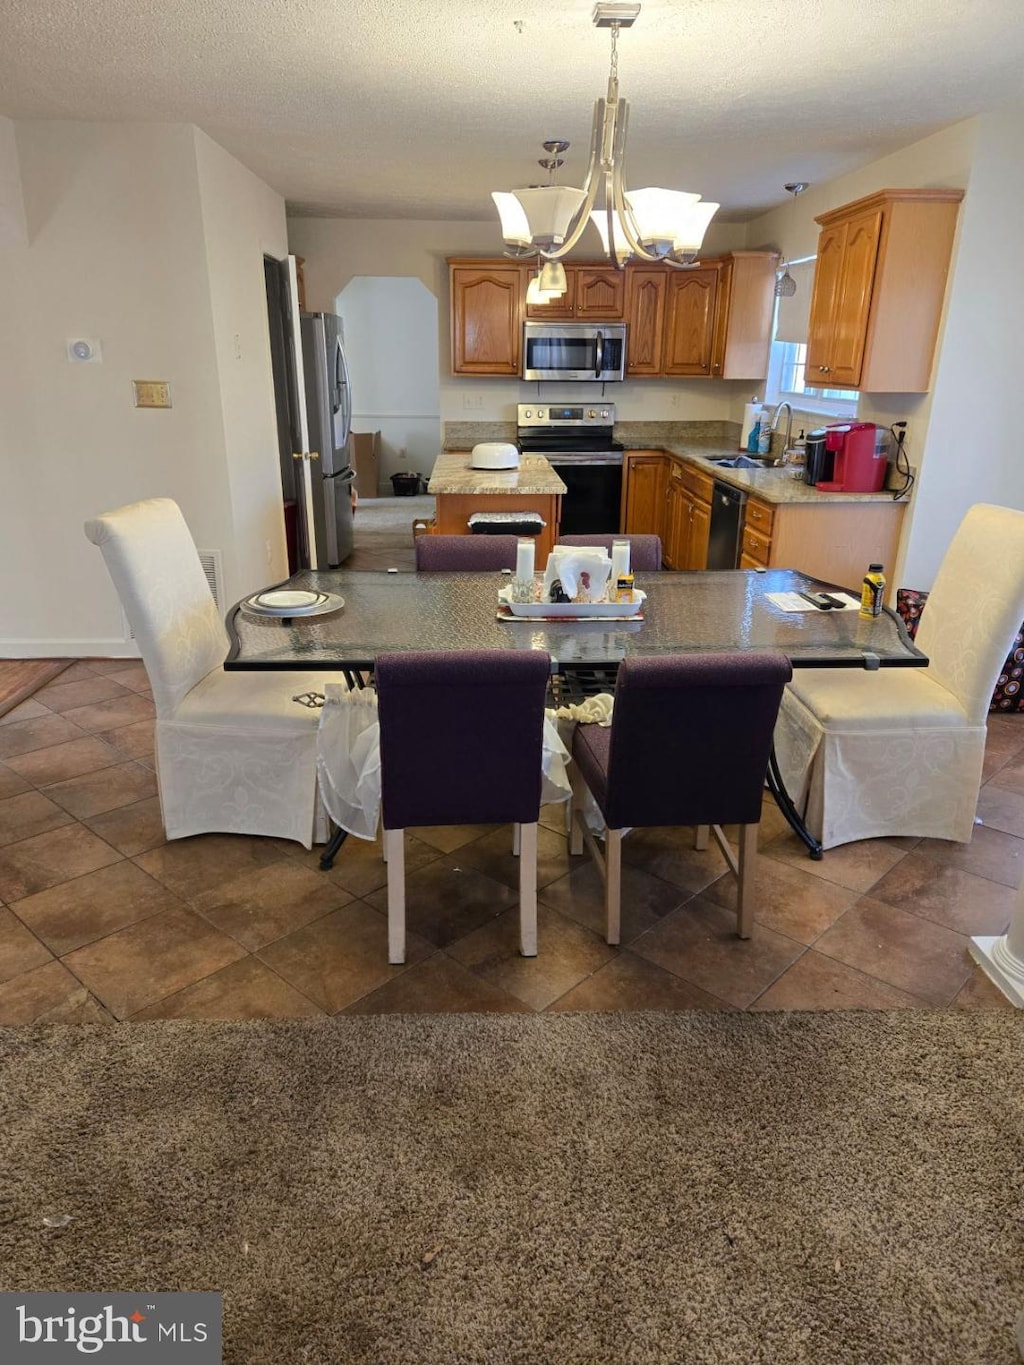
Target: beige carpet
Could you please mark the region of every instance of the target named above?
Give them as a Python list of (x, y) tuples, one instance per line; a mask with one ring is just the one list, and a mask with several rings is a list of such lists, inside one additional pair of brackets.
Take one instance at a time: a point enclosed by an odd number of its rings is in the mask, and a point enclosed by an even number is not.
[[(1023, 1305), (1021, 1016), (897, 1011), (889, 1013), (375, 1017), (271, 1023), (50, 1027), (0, 1032), (0, 1289), (201, 1289), (225, 1291), (225, 1361), (247, 1365), (284, 1362), (462, 1365), (703, 1365), (1013, 1365), (1013, 1318)], [(52, 1214), (72, 1215), (61, 1230), (43, 1226)]]

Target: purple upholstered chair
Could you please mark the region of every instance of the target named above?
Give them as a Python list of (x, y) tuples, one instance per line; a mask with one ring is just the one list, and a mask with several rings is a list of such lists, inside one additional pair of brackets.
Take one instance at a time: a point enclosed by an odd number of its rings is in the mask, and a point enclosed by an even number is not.
[(630, 544), (630, 570), (640, 572), (660, 570), (662, 562), (662, 544), (659, 536), (651, 534), (626, 534), (622, 535), (602, 534), (561, 535), (556, 543), (560, 545), (601, 546), (610, 556), (613, 540), (627, 540)]
[(512, 652), (497, 650), (462, 653), (449, 652), (389, 653), (378, 656), (375, 669), (381, 744), (382, 818), (387, 865), (389, 962), (405, 961), (404, 829), (414, 826), (514, 822), (520, 837), (520, 931), (523, 956), (537, 955), (537, 827), (541, 793), (542, 735), (546, 689), (550, 673), (550, 656), (539, 651)]
[[(611, 945), (620, 942), (621, 831), (626, 827), (696, 825), (698, 849), (707, 847), (709, 825), (739, 884), (737, 905), (739, 937), (750, 937), (753, 907), (751, 888), (764, 781), (783, 689), (793, 672), (786, 657), (771, 653), (681, 655), (625, 660), (618, 668), (612, 726), (579, 725), (574, 734), (572, 779), (574, 791), (570, 851), (580, 854), (584, 838), (605, 874), (606, 938)], [(607, 825), (604, 856), (581, 819), (584, 784), (592, 794)], [(738, 862), (719, 827), (735, 823), (741, 827)]]
[(517, 537), (513, 535), (422, 535), (415, 538), (415, 568), (419, 572), (442, 571), (481, 571), (509, 569), (514, 570), (516, 566)]

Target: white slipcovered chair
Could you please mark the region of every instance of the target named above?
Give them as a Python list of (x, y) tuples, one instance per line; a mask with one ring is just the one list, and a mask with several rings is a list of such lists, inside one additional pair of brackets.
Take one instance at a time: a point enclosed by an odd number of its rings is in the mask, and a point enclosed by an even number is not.
[(294, 694), (323, 689), (324, 674), (307, 672), (224, 672), (228, 639), (183, 515), (174, 500), (159, 498), (125, 506), (85, 522), (86, 537), (100, 548), (143, 657), (156, 709), (156, 749), (160, 802), (168, 840), (208, 832), (241, 833), (294, 839), (307, 847), (326, 838), (326, 820), (318, 799), (315, 762), (318, 712), (291, 701)]
[(1024, 512), (980, 503), (969, 509), (945, 554), (920, 622), (915, 644), (931, 659), (928, 668), (797, 670), (784, 695), (775, 734), (775, 751), (785, 783), (798, 808), (806, 803), (805, 822), (826, 848), (870, 837), (909, 835), (968, 842), (971, 838), (984, 757), (988, 706), (999, 671), (1024, 616)]

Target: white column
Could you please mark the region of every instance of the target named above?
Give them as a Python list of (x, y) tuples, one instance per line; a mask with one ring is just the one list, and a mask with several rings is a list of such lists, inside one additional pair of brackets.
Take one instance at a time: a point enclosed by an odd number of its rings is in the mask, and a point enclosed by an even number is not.
[(969, 951), (971, 956), (1008, 999), (1018, 1008), (1024, 1008), (1024, 879), (1018, 889), (1013, 918), (1006, 934), (1001, 936), (978, 936), (971, 939)]

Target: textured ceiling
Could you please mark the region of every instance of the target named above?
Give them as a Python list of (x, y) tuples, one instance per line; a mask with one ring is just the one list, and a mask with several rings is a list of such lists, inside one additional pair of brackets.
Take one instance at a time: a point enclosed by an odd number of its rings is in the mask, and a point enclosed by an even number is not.
[[(592, 0), (201, 0), (0, 0), (0, 113), (18, 117), (195, 122), (283, 195), (295, 212), (390, 218), (490, 219), (490, 189), (512, 188), (544, 177), (534, 163), (545, 136), (571, 139), (563, 180), (581, 184), (593, 101), (604, 93), (610, 35), (591, 26)], [(1020, 99), (1024, 51), (1024, 4), (1015, 0), (645, 0), (639, 20), (619, 39), (621, 92), (631, 103), (627, 182), (693, 189), (724, 204), (721, 217), (743, 218), (785, 200), (784, 181), (828, 179), (958, 119)]]

